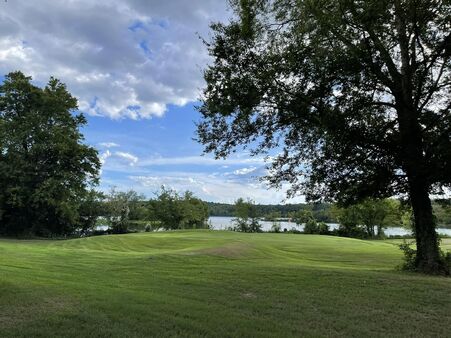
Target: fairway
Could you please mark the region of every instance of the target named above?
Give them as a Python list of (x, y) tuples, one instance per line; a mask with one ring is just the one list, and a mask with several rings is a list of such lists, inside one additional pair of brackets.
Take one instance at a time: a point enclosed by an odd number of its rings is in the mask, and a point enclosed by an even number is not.
[[(221, 336), (274, 337), (307, 336), (359, 337), (368, 336), (449, 336), (451, 325), (451, 279), (398, 272), (394, 269), (401, 261), (401, 252), (394, 244), (381, 241), (363, 241), (354, 239), (324, 236), (283, 234), (251, 234), (201, 230), (102, 236), (60, 241), (0, 239), (0, 337), (138, 337), (153, 336), (214, 337)], [(442, 241), (442, 247), (451, 250), (451, 239)]]

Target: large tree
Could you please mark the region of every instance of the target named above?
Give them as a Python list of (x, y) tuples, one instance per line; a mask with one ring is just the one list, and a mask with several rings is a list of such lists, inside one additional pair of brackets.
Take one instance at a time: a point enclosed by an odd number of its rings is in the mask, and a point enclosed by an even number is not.
[(31, 79), (20, 72), (14, 72), (7, 75), (0, 89), (0, 233), (17, 234), (23, 233), (41, 235), (59, 235), (71, 233), (83, 223), (79, 213), (79, 206), (85, 200), (91, 185), (96, 183), (100, 164), (96, 150), (84, 144), (80, 129), (86, 122), (85, 116), (76, 113), (77, 101), (67, 90), (64, 84), (52, 77), (44, 89), (31, 84)]
[(451, 133), (450, 96), (451, 9), (450, 0), (371, 0), (361, 1), (339, 0), (236, 0), (231, 2), (236, 14), (235, 18), (226, 24), (216, 23), (212, 25), (213, 35), (211, 41), (206, 41), (213, 62), (205, 71), (206, 88), (199, 108), (203, 117), (198, 126), (198, 138), (205, 146), (206, 151), (223, 158), (240, 145), (250, 146), (254, 154), (265, 153), (274, 148), (278, 154), (271, 157), (268, 180), (271, 185), (278, 187), (283, 182), (291, 183), (289, 194), (305, 193), (310, 200), (327, 199), (351, 204), (367, 197), (378, 198), (404, 194), (409, 197), (414, 213), (417, 250), (416, 265), (419, 270), (430, 273), (442, 273), (446, 268), (441, 259), (430, 198), (430, 193), (439, 193), (451, 184)]

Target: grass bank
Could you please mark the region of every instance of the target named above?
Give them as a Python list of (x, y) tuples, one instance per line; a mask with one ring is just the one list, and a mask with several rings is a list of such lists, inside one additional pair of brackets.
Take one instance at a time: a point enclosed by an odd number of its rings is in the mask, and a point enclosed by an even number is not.
[[(451, 325), (451, 279), (402, 273), (393, 270), (401, 262), (401, 253), (393, 243), (324, 236), (281, 234), (246, 234), (216, 231), (176, 231), (161, 233), (145, 233), (94, 237), (62, 241), (34, 241), (0, 240), (0, 336), (31, 337), (69, 337), (220, 336), (284, 337), (297, 336), (341, 336), (345, 337), (380, 336), (448, 336)], [(444, 239), (441, 246), (451, 251), (451, 239)]]

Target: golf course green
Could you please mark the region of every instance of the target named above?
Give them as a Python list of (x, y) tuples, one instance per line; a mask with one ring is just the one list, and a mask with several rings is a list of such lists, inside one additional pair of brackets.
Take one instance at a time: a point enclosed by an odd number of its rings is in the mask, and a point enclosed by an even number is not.
[[(328, 236), (260, 233), (250, 234), (221, 231), (196, 230), (102, 236), (68, 240), (22, 240), (0, 239), (0, 337), (146, 337), (150, 336), (213, 337), (285, 337), (304, 336), (357, 337), (374, 336), (387, 337), (408, 336), (412, 337), (449, 336), (451, 332), (451, 279), (396, 271), (403, 254), (391, 241), (368, 241)], [(442, 249), (451, 250), (451, 239), (442, 240)]]

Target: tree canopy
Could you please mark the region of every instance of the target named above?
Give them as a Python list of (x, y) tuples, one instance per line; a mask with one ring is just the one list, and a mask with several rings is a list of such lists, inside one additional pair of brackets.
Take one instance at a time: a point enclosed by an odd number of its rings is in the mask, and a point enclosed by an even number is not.
[(97, 183), (100, 164), (96, 150), (84, 144), (80, 127), (86, 124), (86, 120), (82, 114), (76, 113), (77, 101), (57, 79), (51, 78), (43, 89), (31, 84), (31, 79), (20, 72), (13, 72), (6, 76), (0, 89), (0, 233), (15, 234), (25, 233), (39, 235), (59, 235), (71, 233), (86, 220), (80, 219), (78, 208), (89, 192), (89, 187)]
[(196, 229), (208, 228), (207, 219), (208, 221), (208, 208), (207, 204), (198, 198), (190, 191), (186, 191), (181, 195), (176, 192), (176, 191), (162, 187), (156, 199), (150, 201), (150, 205), (152, 208), (155, 219), (160, 222), (161, 227), (167, 230), (176, 229)]
[(226, 157), (239, 146), (249, 146), (253, 154), (267, 154), (274, 149), (278, 153), (271, 158), (266, 178), (271, 186), (278, 187), (285, 182), (292, 184), (288, 195), (303, 193), (310, 200), (329, 200), (347, 204), (358, 202), (368, 197), (377, 198), (405, 195), (409, 198), (414, 214), (414, 229), (418, 247), (416, 266), (420, 271), (441, 273), (445, 269), (439, 255), (438, 242), (429, 194), (451, 186), (451, 94), (450, 56), (451, 52), (451, 5), (449, 1), (429, 0), (372, 0), (360, 1), (338, 0), (236, 0), (231, 2), (236, 15), (228, 24), (212, 23), (213, 38), (206, 43), (213, 61), (203, 74), (207, 83), (199, 109), (202, 115), (198, 128), (198, 140), (205, 145), (205, 151), (214, 153), (218, 157)]

